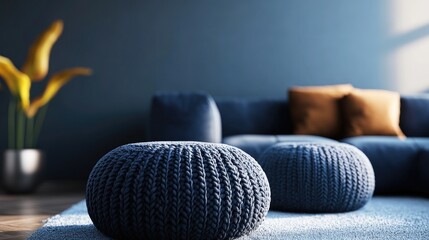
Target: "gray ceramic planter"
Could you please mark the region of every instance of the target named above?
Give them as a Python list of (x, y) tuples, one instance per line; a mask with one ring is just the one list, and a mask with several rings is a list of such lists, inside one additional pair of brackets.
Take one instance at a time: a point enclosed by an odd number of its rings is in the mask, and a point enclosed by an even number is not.
[(0, 174), (2, 187), (6, 192), (13, 193), (29, 193), (35, 191), (38, 186), (41, 182), (43, 176), (45, 163), (44, 154), (41, 150), (35, 149), (26, 149), (18, 150), (10, 149), (4, 151), (0, 166), (1, 172)]

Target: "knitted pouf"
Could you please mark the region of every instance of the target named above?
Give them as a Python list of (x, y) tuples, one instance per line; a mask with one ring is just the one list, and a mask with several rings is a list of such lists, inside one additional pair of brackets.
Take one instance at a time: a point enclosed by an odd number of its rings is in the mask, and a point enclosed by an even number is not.
[(355, 210), (360, 208), (366, 204), (372, 196), (375, 185), (374, 174), (372, 166), (369, 160), (360, 150), (353, 146), (347, 144), (335, 143), (281, 143), (273, 146), (266, 150), (258, 160), (267, 175), (270, 184), (272, 197), (271, 209), (298, 212), (342, 212)]
[(268, 211), (270, 202), (270, 190), (267, 178), (259, 164), (251, 157), (239, 149), (228, 145), (196, 142), (150, 142), (125, 145), (115, 149), (101, 158), (91, 172), (87, 185), (86, 198), (88, 212), (96, 228), (109, 237), (121, 239), (230, 239), (242, 236), (257, 228), (264, 219)]

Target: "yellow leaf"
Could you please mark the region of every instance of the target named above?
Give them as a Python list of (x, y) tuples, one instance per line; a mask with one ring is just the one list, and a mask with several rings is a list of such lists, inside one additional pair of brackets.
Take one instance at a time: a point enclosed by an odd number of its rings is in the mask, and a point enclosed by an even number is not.
[(89, 75), (92, 73), (91, 69), (79, 67), (67, 69), (57, 73), (52, 76), (47, 85), (43, 94), (39, 97), (33, 100), (30, 105), (25, 114), (30, 118), (34, 117), (34, 116), (40, 108), (49, 102), (57, 93), (61, 88), (63, 86), (67, 83), (74, 77), (80, 75)]
[(8, 58), (1, 56), (0, 57), (0, 75), (4, 80), (5, 82), (12, 94), (16, 95), (17, 94), (16, 87), (16, 83), (17, 73), (13, 70), (16, 69), (13, 64)]
[(5, 81), (12, 94), (19, 97), (21, 101), (22, 107), (24, 110), (28, 108), (30, 103), (30, 95), (31, 81), (29, 77), (25, 74), (19, 71), (7, 57), (0, 56), (0, 75)]
[(47, 75), (49, 67), (49, 62), (50, 54), (52, 47), (57, 40), (61, 34), (63, 29), (63, 20), (56, 20), (38, 37), (31, 47), (28, 54), (26, 61), (22, 67), (22, 71), (28, 75), (33, 81), (37, 81), (43, 79)]

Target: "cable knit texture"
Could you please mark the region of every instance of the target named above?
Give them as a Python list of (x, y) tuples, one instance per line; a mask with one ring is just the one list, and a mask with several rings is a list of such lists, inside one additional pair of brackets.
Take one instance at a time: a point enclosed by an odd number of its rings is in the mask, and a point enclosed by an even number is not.
[(232, 239), (247, 234), (258, 227), (264, 219), (268, 211), (270, 202), (270, 190), (267, 178), (259, 164), (251, 157), (239, 149), (228, 145), (196, 142), (150, 142), (125, 145), (115, 149), (101, 158), (91, 172), (87, 185), (86, 198), (88, 212), (97, 229), (108, 236), (119, 239)]
[(367, 157), (359, 150), (355, 147), (347, 144), (333, 143), (281, 143), (273, 146), (265, 151), (260, 158), (259, 162), (267, 175), (270, 184), (272, 196), (271, 209), (299, 212), (343, 212), (356, 210), (364, 206), (372, 196), (375, 187), (374, 172), (371, 164)]

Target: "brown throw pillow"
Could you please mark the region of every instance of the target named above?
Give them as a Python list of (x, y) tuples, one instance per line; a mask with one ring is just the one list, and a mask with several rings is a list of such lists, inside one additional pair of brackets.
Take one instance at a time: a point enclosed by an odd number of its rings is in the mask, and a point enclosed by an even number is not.
[(289, 97), (290, 111), (294, 134), (311, 135), (316, 135), (333, 138), (340, 138), (342, 135), (342, 116), (340, 112), (339, 100), (352, 91), (353, 86), (348, 84), (338, 85), (312, 87), (294, 87), (289, 90)]
[(400, 112), (400, 94), (395, 92), (380, 90), (369, 90), (355, 89), (350, 94), (343, 98), (341, 104), (342, 112), (344, 117), (345, 131), (345, 136), (374, 135), (390, 135), (402, 137), (406, 137), (399, 126)]

